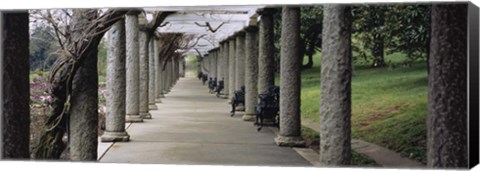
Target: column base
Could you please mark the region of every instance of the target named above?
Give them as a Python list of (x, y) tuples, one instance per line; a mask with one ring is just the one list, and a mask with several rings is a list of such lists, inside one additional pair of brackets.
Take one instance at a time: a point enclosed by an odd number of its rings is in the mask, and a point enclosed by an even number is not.
[(156, 98), (155, 101), (155, 103), (162, 103), (161, 99), (160, 98)]
[(235, 111), (245, 111), (245, 106), (236, 106)]
[(297, 147), (305, 147), (306, 145), (306, 144), (302, 137), (299, 136), (295, 137), (287, 137), (279, 135), (274, 139), (274, 140), (277, 145), (280, 146)]
[(242, 117), (242, 120), (245, 121), (255, 121), (256, 117), (256, 114), (249, 114), (245, 113)]
[(105, 131), (101, 137), (101, 142), (128, 142), (130, 137), (127, 132), (123, 131), (124, 132), (115, 132)]
[(131, 123), (139, 122), (143, 122), (143, 118), (139, 115), (128, 115), (127, 113), (126, 118), (126, 122), (133, 122)]
[(158, 110), (158, 107), (154, 104), (149, 104), (149, 110)]
[(160, 98), (165, 98), (164, 94), (160, 94)]
[(152, 117), (150, 113), (140, 113), (140, 115), (142, 118), (143, 119), (152, 119)]

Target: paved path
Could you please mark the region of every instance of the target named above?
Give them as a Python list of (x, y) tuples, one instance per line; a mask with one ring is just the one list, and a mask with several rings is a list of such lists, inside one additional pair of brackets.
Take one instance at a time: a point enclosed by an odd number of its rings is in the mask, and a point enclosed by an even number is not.
[(169, 94), (165, 95), (161, 103), (157, 104), (159, 110), (151, 112), (153, 119), (146, 120), (142, 123), (132, 123), (127, 130), (131, 137), (131, 142), (115, 143), (107, 149), (105, 154), (99, 154), (101, 157), (100, 162), (131, 163), (166, 164), (189, 164), (212, 165), (286, 166), (313, 166), (292, 148), (275, 146), (274, 139), (275, 135), (271, 129), (263, 129), (258, 133), (252, 122), (243, 122), (240, 114), (230, 118), (229, 113), (230, 109), (226, 99), (217, 99), (214, 95), (208, 93), (208, 89), (196, 78), (182, 78)]
[[(351, 145), (352, 149), (359, 153), (361, 153), (376, 161), (376, 163), (384, 167), (393, 168), (422, 168), (426, 166), (421, 163), (407, 158), (402, 157), (400, 154), (378, 145), (367, 142), (362, 140), (356, 139), (352, 139)], [(320, 128), (319, 124), (306, 119), (302, 119), (302, 125), (310, 128), (318, 132), (319, 132)]]

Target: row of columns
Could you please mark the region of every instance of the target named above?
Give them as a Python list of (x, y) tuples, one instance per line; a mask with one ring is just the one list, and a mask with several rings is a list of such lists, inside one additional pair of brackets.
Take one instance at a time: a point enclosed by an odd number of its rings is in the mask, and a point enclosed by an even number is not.
[(145, 27), (146, 22), (144, 18), (139, 18), (139, 11), (132, 11), (126, 14), (125, 19), (114, 24), (108, 32), (107, 69), (107, 93), (106, 104), (107, 108), (106, 121), (106, 129), (100, 140), (104, 142), (129, 141), (129, 136), (125, 129), (125, 122), (143, 122), (143, 119), (151, 119), (150, 110), (159, 110), (155, 103), (161, 103), (161, 98), (165, 97), (164, 94), (168, 93), (180, 76), (180, 64), (178, 56), (169, 58), (159, 56), (159, 47), (162, 43), (152, 35), (150, 38)]
[[(267, 91), (269, 87), (274, 86), (274, 60), (273, 19), (274, 9), (265, 8), (256, 12), (262, 17), (257, 27), (257, 22), (254, 17), (249, 26), (231, 36), (220, 43), (219, 47), (211, 50), (205, 58), (207, 68), (212, 79), (217, 78), (217, 82), (224, 78), (225, 88), (222, 94), (230, 100), (234, 95), (234, 92), (240, 90), (242, 86), (245, 86), (245, 106), (241, 106), (236, 110), (246, 109), (242, 119), (245, 121), (254, 121), (256, 113), (255, 108), (258, 102), (258, 94)], [(281, 79), (280, 90), (280, 134), (274, 141), (281, 146), (303, 146), (304, 142), (301, 137), (300, 110), (300, 77), (301, 59), (299, 55), (300, 45), (300, 12), (299, 8), (289, 8), (283, 8), (282, 25), (282, 37), (281, 66), (280, 75)]]

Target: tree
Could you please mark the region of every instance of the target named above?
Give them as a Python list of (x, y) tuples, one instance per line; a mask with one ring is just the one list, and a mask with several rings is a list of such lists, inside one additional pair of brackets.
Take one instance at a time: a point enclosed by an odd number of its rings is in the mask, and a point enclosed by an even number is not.
[(389, 6), (386, 29), (385, 30), (388, 36), (386, 43), (389, 49), (386, 53), (390, 54), (396, 52), (404, 52), (411, 63), (419, 59), (428, 59), (430, 39), (430, 16), (431, 6), (426, 4), (416, 4), (414, 5), (395, 5)]
[(30, 38), (29, 50), (30, 52), (30, 70), (35, 70), (39, 69), (43, 70), (47, 68), (50, 68), (56, 59), (57, 55), (55, 54), (55, 50), (59, 48), (55, 43), (55, 38), (53, 30), (49, 27), (43, 24), (37, 24), (32, 31)]
[[(357, 6), (352, 9), (354, 23), (353, 24), (353, 32), (357, 33), (357, 38), (361, 43), (364, 48), (369, 50), (373, 57), (373, 60), (371, 66), (374, 67), (385, 67), (384, 52), (384, 38), (386, 37), (385, 30), (385, 14), (389, 7), (382, 5), (363, 5), (361, 6)], [(363, 51), (362, 57), (366, 55)]]
[[(322, 36), (322, 32), (323, 24), (322, 26), (323, 10), (323, 6), (318, 5), (314, 6), (304, 6), (300, 7), (301, 12), (300, 39), (300, 58), (308, 57), (308, 61), (306, 65), (302, 65), (302, 69), (310, 69), (313, 65), (313, 56), (316, 52), (321, 50)], [(274, 14), (274, 32), (275, 48), (274, 52), (277, 65), (277, 71), (279, 71), (278, 67), (280, 56), (280, 45), (281, 23), (281, 10), (277, 10)]]
[[(98, 44), (109, 27), (122, 18), (127, 11), (123, 10), (114, 10), (110, 9), (101, 13), (94, 10), (85, 11), (81, 10), (75, 11), (75, 17), (72, 16), (73, 11), (64, 10), (46, 11), (33, 11), (32, 13), (38, 18), (48, 22), (53, 27), (60, 49), (61, 55), (52, 66), (49, 80), (50, 84), (49, 91), (52, 97), (51, 105), (52, 109), (45, 126), (45, 131), (40, 138), (39, 143), (36, 147), (34, 153), (34, 158), (53, 159), (58, 159), (66, 147), (66, 143), (62, 140), (64, 135), (69, 129), (70, 115), (72, 111), (71, 106), (75, 111), (82, 108), (86, 108), (93, 114), (87, 116), (94, 116), (96, 111), (92, 111), (99, 106), (93, 106), (93, 102), (84, 106), (80, 106), (76, 109), (75, 105), (79, 105), (77, 100), (90, 99), (79, 97), (71, 98), (72, 94), (77, 93), (82, 94), (77, 91), (88, 89), (88, 92), (93, 92), (93, 86), (97, 86), (96, 81), (91, 82), (92, 78), (82, 78), (82, 76), (88, 76), (95, 69), (96, 74), (96, 57)], [(79, 159), (85, 159), (90, 160), (94, 156), (80, 155)], [(84, 69), (80, 69), (86, 60), (86, 65), (95, 65)], [(80, 27), (79, 33), (73, 30)], [(76, 78), (76, 73), (80, 73), (79, 78)], [(88, 121), (89, 125), (94, 122)], [(97, 131), (92, 129), (93, 133)], [(94, 58), (88, 60), (86, 58)], [(88, 147), (87, 151), (91, 151)]]

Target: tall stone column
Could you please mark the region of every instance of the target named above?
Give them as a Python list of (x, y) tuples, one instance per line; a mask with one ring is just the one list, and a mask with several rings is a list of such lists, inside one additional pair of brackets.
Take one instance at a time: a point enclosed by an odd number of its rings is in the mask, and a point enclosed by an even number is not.
[(229, 38), (229, 51), (228, 55), (229, 61), (229, 89), (228, 97), (229, 101), (234, 95), (235, 87), (235, 78), (236, 80), (235, 73), (235, 65), (236, 61), (235, 56), (235, 50), (236, 44), (235, 37), (233, 36)]
[(157, 97), (156, 88), (156, 76), (155, 69), (156, 71), (155, 57), (156, 48), (155, 45), (155, 39), (153, 36), (149, 41), (149, 53), (148, 57), (149, 63), (149, 74), (148, 97), (149, 110), (157, 110), (158, 108), (155, 104), (155, 98)]
[(236, 49), (235, 54), (236, 52), (235, 58), (236, 62), (235, 63), (235, 90), (239, 90), (242, 88), (240, 87), (245, 85), (245, 33), (244, 31), (240, 31), (237, 33), (236, 40)]
[[(445, 4), (433, 4), (431, 8), (431, 35), (429, 64), (430, 72), (428, 76), (428, 103), (427, 126), (427, 166), (434, 168), (467, 168), (474, 158), (472, 151), (474, 151), (472, 146), (478, 146), (478, 137), (476, 144), (471, 141), (476, 136), (469, 136), (469, 122), (478, 129), (478, 121), (469, 120), (475, 117), (469, 118), (468, 109), (469, 105), (474, 105), (478, 110), (478, 102), (471, 101), (472, 96), (478, 96), (478, 93), (471, 93), (469, 96), (468, 86), (474, 79), (469, 80), (468, 67), (469, 62), (475, 61), (474, 58), (477, 58), (477, 63), (472, 65), (478, 65), (478, 56), (468, 52), (471, 48), (478, 52), (478, 43), (469, 44), (469, 39), (476, 34), (478, 39), (478, 9), (476, 10), (469, 8), (470, 4), (465, 3)], [(478, 120), (478, 113), (470, 111), (470, 115), (477, 115)], [(477, 103), (475, 104), (469, 103), (469, 101)], [(472, 22), (472, 18), (477, 21)], [(478, 74), (473, 76), (478, 78)], [(478, 71), (478, 67), (474, 69)], [(478, 87), (474, 87), (478, 91)]]
[(218, 86), (218, 82), (222, 80), (223, 76), (222, 75), (224, 71), (223, 70), (222, 65), (223, 61), (224, 57), (223, 59), (223, 53), (222, 55), (223, 48), (220, 43), (220, 45), (216, 52), (217, 58), (217, 84)]
[(139, 32), (140, 58), (140, 65), (139, 72), (140, 70), (139, 91), (139, 112), (140, 116), (144, 119), (151, 119), (151, 115), (149, 112), (149, 96), (148, 92), (149, 88), (149, 63), (148, 59), (149, 53), (149, 44), (147, 34), (143, 29)]
[(246, 90), (245, 99), (245, 113), (243, 116), (243, 121), (254, 121), (256, 113), (255, 106), (257, 105), (258, 97), (258, 91), (257, 87), (258, 81), (257, 82), (258, 76), (258, 27), (254, 26), (250, 26), (246, 28), (245, 55), (246, 58), (245, 63), (246, 72), (245, 70), (245, 92)]
[(166, 70), (165, 68), (166, 75), (166, 79), (165, 83), (166, 81), (165, 87), (164, 87), (166, 92), (169, 93), (170, 91), (172, 80), (172, 59), (171, 59), (167, 61)]
[(222, 45), (224, 50), (223, 50), (222, 54), (223, 56), (222, 69), (223, 73), (222, 73), (224, 80), (224, 88), (223, 93), (225, 98), (228, 98), (229, 90), (229, 79), (230, 81), (229, 74), (229, 42), (228, 40), (224, 40), (223, 45)]
[(213, 54), (213, 67), (214, 69), (213, 76), (214, 80), (216, 77), (218, 80), (218, 58), (219, 58), (217, 53), (218, 49), (214, 49)]
[(127, 83), (126, 87), (127, 91), (126, 96), (126, 122), (144, 122), (139, 112), (139, 75), (140, 77), (139, 70), (139, 29), (138, 16), (139, 12), (127, 12), (126, 19), (126, 51), (127, 57), (126, 74)]
[(263, 93), (267, 91), (269, 87), (275, 85), (275, 76), (274, 45), (274, 38), (273, 40), (274, 32), (274, 26), (273, 17), (274, 9), (268, 8), (261, 9), (257, 12), (261, 15), (261, 19), (259, 23), (259, 48), (258, 71), (258, 92)]
[(305, 143), (301, 137), (300, 106), (300, 89), (301, 85), (300, 74), (301, 65), (300, 56), (300, 7), (283, 7), (282, 11), (281, 44), (281, 61), (280, 76), (281, 81), (280, 88), (280, 126), (279, 135), (275, 139), (276, 144), (280, 146), (304, 146)]
[(107, 83), (106, 81), (107, 96), (106, 105), (107, 109), (105, 130), (101, 138), (101, 142), (106, 142), (129, 141), (129, 136), (125, 130), (126, 105), (125, 97), (126, 99), (126, 59), (125, 24), (125, 20), (120, 20), (112, 26), (108, 32), (107, 61)]
[(0, 136), (0, 159), (30, 159), (29, 144), (30, 129), (29, 131), (30, 119), (29, 104), (30, 100), (29, 79), (29, 16), (28, 11), (20, 11), (10, 12), (4, 11), (0, 13), (0, 48), (0, 59), (1, 69), (0, 67), (1, 88), (0, 99), (2, 110), (0, 110), (0, 126), (1, 131)]
[(155, 83), (156, 81), (155, 90), (156, 95), (155, 98), (155, 103), (161, 103), (161, 99), (160, 98), (164, 97), (163, 94), (163, 88), (162, 90), (164, 80), (162, 79), (163, 73), (161, 67), (161, 61), (159, 54), (160, 43), (158, 39), (155, 38), (154, 43), (154, 53), (155, 71)]
[(322, 37), (322, 57), (321, 82), (320, 117), (320, 163), (327, 166), (334, 166), (349, 165), (351, 161), (351, 143), (350, 139), (351, 133), (351, 73), (352, 69), (351, 62), (351, 20), (350, 7), (345, 5), (324, 5), (324, 13)]

